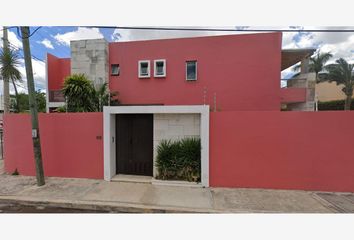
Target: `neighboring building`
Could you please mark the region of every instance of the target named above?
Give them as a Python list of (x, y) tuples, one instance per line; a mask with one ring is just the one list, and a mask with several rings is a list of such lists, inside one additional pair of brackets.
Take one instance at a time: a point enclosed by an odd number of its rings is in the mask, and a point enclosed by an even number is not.
[[(287, 80), (285, 88), (282, 89), (286, 95), (282, 97), (288, 101), (282, 101), (282, 109), (285, 109), (289, 111), (315, 111), (315, 93), (316, 81), (314, 73), (309, 72), (309, 59), (311, 55), (315, 52), (315, 49), (298, 49), (294, 50), (290, 49), (291, 50), (283, 50), (283, 52), (291, 53), (297, 57), (298, 62), (301, 62), (300, 67), (300, 72), (291, 78)], [(292, 66), (293, 62), (290, 62), (289, 67)]]
[(343, 84), (337, 85), (336, 82), (332, 82), (326, 81), (325, 82), (321, 82), (316, 84), (316, 92), (317, 100), (321, 102), (324, 102), (338, 100), (343, 100), (347, 97), (346, 96), (342, 90), (344, 86)]
[[(305, 61), (313, 53), (313, 49), (281, 50), (281, 33), (265, 33), (259, 34), (231, 35), (157, 40), (107, 43), (104, 39), (71, 41), (71, 59), (61, 59), (49, 54), (47, 56), (47, 71), (48, 91), (47, 104), (48, 112), (64, 104), (65, 101), (60, 91), (65, 77), (73, 73), (84, 73), (97, 85), (108, 82), (111, 91), (118, 91), (120, 101), (124, 105), (210, 105), (213, 111), (244, 110), (280, 110), (282, 104), (292, 105), (294, 110), (308, 110), (313, 103), (312, 94), (308, 89), (312, 89), (312, 84), (308, 83), (292, 88), (280, 89), (280, 72), (285, 69), (301, 61)], [(305, 67), (302, 74), (307, 74)]]
[[(11, 96), (10, 94), (10, 112), (14, 112), (16, 110), (14, 109), (16, 102), (16, 98), (15, 96)], [(4, 96), (2, 95), (0, 95), (0, 113), (3, 113), (4, 111)]]

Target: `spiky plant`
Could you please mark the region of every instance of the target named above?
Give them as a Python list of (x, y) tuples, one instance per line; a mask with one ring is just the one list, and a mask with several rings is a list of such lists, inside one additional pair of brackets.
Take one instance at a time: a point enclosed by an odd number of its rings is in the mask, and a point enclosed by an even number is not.
[[(3, 79), (11, 80), (11, 82), (13, 85), (15, 93), (16, 99), (16, 107), (18, 112), (20, 112), (21, 111), (19, 103), (17, 86), (16, 85), (17, 81), (23, 83), (21, 74), (19, 70), (19, 67), (21, 63), (20, 61), (20, 57), (17, 51), (13, 49), (9, 48), (3, 48), (0, 52), (0, 72)], [(3, 97), (9, 97), (9, 93), (5, 93)]]
[(64, 85), (62, 89), (63, 94), (66, 99), (67, 107), (68, 112), (92, 112), (96, 110), (95, 97), (95, 90), (90, 80), (83, 74), (73, 74), (69, 76), (64, 80)]

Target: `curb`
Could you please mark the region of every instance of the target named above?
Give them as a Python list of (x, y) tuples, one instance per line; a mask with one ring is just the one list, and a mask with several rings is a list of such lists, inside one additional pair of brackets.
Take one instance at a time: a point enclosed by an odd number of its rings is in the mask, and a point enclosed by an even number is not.
[(78, 200), (74, 200), (50, 199), (39, 199), (26, 197), (16, 196), (0, 196), (0, 203), (21, 205), (22, 206), (36, 206), (53, 207), (60, 208), (85, 210), (102, 211), (109, 213), (226, 213), (225, 211), (221, 211), (209, 209), (194, 209), (177, 207), (167, 206), (159, 206), (127, 203), (115, 202), (92, 201)]

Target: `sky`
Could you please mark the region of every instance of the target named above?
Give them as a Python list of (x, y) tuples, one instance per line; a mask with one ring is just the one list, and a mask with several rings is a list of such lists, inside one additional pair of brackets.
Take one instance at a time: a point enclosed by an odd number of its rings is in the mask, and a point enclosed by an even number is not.
[[(133, 30), (105, 28), (77, 27), (56, 27), (41, 27), (30, 39), (30, 43), (35, 84), (37, 90), (45, 91), (45, 57), (47, 53), (60, 57), (70, 57), (70, 40), (90, 39), (105, 38), (108, 42), (143, 40), (187, 37), (202, 36), (233, 34), (245, 34), (250, 32), (221, 32), (191, 31), (165, 31), (143, 30)], [(350, 62), (354, 62), (354, 33), (309, 32), (292, 32), (288, 33), (283, 33), (282, 49), (295, 48), (314, 48), (318, 49), (322, 52), (331, 52), (334, 56), (330, 62), (341, 57)], [(299, 26), (273, 27), (254, 27), (242, 26), (236, 27), (228, 26), (224, 28), (231, 29), (235, 28), (244, 29), (331, 29), (331, 27), (313, 27), (309, 26), (303, 27)], [(16, 28), (8, 30), (10, 45), (19, 50), (20, 56), (23, 56), (21, 39), (18, 35)], [(20, 85), (19, 92), (27, 92), (27, 86), (25, 74), (24, 62), (22, 58), (20, 69), (24, 80)], [(289, 79), (294, 73), (291, 69), (287, 69), (281, 73), (281, 79)], [(337, 29), (353, 29), (354, 27), (334, 27)], [(0, 90), (2, 94), (2, 80), (0, 86)], [(38, 27), (31, 27), (32, 32)], [(4, 32), (0, 31), (0, 39)], [(12, 85), (9, 90), (13, 93)], [(2, 46), (2, 41), (0, 41), (0, 46)], [(199, 28), (207, 28), (205, 27), (196, 27)]]

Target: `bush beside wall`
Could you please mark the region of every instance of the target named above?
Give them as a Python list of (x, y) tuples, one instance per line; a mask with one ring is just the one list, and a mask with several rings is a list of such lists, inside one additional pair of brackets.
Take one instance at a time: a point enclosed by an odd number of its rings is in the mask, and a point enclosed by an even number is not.
[[(334, 110), (344, 110), (344, 104), (345, 100), (336, 100), (334, 101), (322, 102), (318, 102), (318, 109), (319, 111)], [(354, 99), (351, 104), (351, 110), (354, 110)]]
[(156, 162), (158, 171), (158, 175), (157, 178), (165, 180), (182, 180), (189, 181), (200, 182), (201, 172), (201, 146), (200, 139), (194, 138), (186, 138), (184, 139), (175, 141), (167, 140), (162, 140), (159, 145), (157, 149), (157, 158)]

